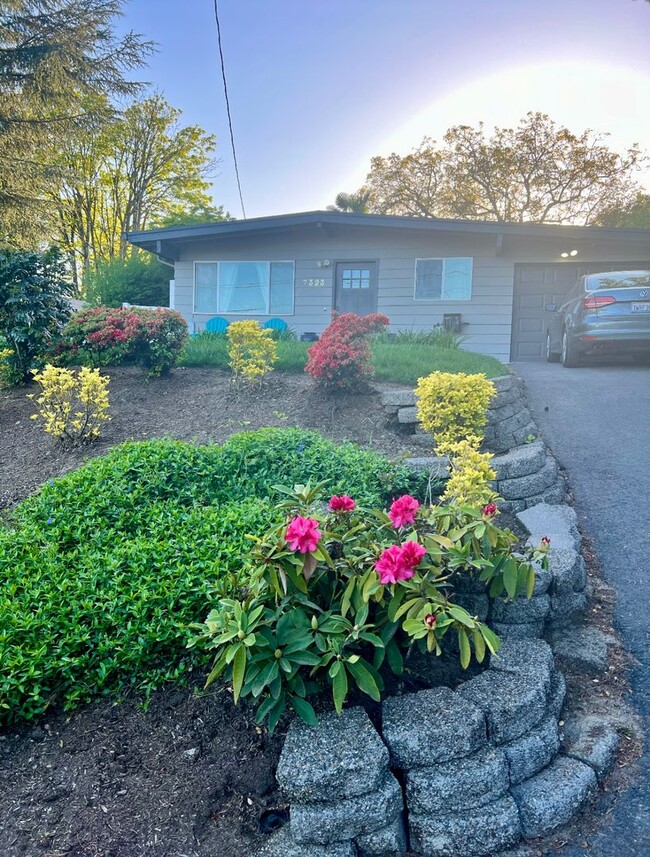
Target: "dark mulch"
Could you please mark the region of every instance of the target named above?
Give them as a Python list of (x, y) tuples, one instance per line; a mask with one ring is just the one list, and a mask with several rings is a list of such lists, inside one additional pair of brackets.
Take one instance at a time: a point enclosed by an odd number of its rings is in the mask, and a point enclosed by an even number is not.
[(5, 857), (139, 857), (143, 854), (170, 857), (247, 857), (255, 852), (262, 838), (257, 828), (260, 813), (277, 805), (274, 772), (281, 743), (280, 734), (270, 739), (267, 732), (254, 725), (250, 707), (234, 706), (226, 689), (200, 697), (190, 691), (167, 690), (154, 693), (146, 713), (132, 701), (91, 705), (69, 715), (58, 714), (47, 717), (35, 726), (25, 726), (0, 735), (0, 853)]
[(348, 439), (396, 458), (408, 448), (406, 437), (387, 424), (386, 415), (380, 401), (380, 391), (395, 385), (379, 384), (363, 393), (332, 396), (323, 395), (305, 375), (274, 373), (261, 389), (239, 393), (231, 388), (229, 375), (221, 370), (194, 368), (176, 369), (170, 376), (147, 381), (141, 371), (129, 367), (106, 370), (110, 377), (111, 422), (107, 423), (98, 442), (83, 448), (66, 450), (44, 433), (40, 424), (30, 419), (36, 405), (26, 396), (39, 388), (0, 389), (0, 509), (9, 507), (47, 480), (76, 468), (89, 456), (104, 454), (110, 447), (129, 439), (141, 440), (164, 437), (201, 442), (222, 442), (235, 433), (266, 426), (314, 428), (337, 441)]

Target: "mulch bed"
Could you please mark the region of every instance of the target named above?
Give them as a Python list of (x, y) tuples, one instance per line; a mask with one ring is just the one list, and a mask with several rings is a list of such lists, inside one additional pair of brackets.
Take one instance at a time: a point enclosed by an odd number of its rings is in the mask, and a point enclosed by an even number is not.
[(165, 437), (202, 443), (222, 442), (235, 433), (267, 426), (287, 427), (296, 426), (318, 430), (335, 441), (350, 440), (395, 458), (407, 450), (407, 439), (388, 426), (379, 392), (397, 385), (378, 384), (362, 393), (326, 396), (305, 375), (273, 373), (262, 388), (251, 391), (236, 391), (231, 387), (229, 374), (217, 369), (179, 368), (167, 377), (147, 381), (139, 369), (119, 367), (105, 371), (110, 377), (110, 422), (105, 424), (99, 441), (89, 446), (67, 450), (43, 432), (40, 423), (29, 418), (35, 413), (35, 404), (26, 396), (39, 388), (0, 389), (0, 509), (10, 507), (47, 480), (77, 468), (87, 457), (104, 454), (110, 447), (129, 439), (142, 440)]

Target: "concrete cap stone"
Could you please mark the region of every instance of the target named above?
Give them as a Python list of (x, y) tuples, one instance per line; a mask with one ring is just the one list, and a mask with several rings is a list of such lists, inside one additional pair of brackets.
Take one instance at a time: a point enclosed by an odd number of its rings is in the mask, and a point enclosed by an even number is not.
[(553, 714), (543, 720), (539, 725), (515, 741), (502, 745), (502, 749), (507, 757), (512, 785), (516, 785), (530, 778), (546, 767), (557, 754), (560, 746), (559, 732), (557, 719)]
[(388, 751), (362, 707), (345, 709), (340, 717), (333, 712), (319, 716), (319, 727), (310, 727), (296, 718), (290, 726), (277, 769), (277, 780), (290, 802), (331, 801), (352, 797), (376, 790), (382, 782), (388, 769), (389, 757)]
[(533, 777), (518, 785), (512, 787), (511, 793), (518, 806), (524, 836), (529, 839), (544, 836), (566, 823), (575, 815), (595, 796), (598, 787), (595, 773), (593, 769), (580, 761), (559, 755), (548, 767)]
[(257, 857), (357, 857), (357, 851), (352, 841), (323, 845), (297, 843), (291, 836), (288, 828), (284, 827), (269, 837), (262, 847), (257, 853)]
[(509, 640), (503, 642), (500, 651), (490, 659), (490, 669), (508, 673), (513, 673), (530, 679), (532, 683), (543, 686), (547, 695), (551, 692), (552, 678), (555, 672), (555, 665), (552, 648), (544, 640)]
[(487, 747), (472, 756), (436, 765), (430, 768), (420, 768), (409, 771), (406, 776), (406, 793), (409, 812), (421, 815), (429, 815), (444, 812), (457, 812), (493, 802), (505, 794), (509, 786), (509, 774), (507, 761), (503, 751), (491, 747)]
[(510, 796), (506, 795), (497, 802), (459, 814), (441, 814), (433, 816), (409, 815), (412, 850), (425, 857), (486, 857), (516, 844), (521, 837), (521, 828), (516, 804)]
[(485, 718), (481, 710), (469, 700), (443, 686), (385, 700), (382, 707), (383, 715), (382, 732), (390, 751), (392, 762), (397, 768), (406, 769), (429, 766), (455, 758), (467, 756), (486, 745), (486, 729)]
[(493, 670), (489, 670), (460, 686), (456, 692), (484, 711), (487, 719), (489, 741), (499, 745), (519, 738), (535, 725), (539, 723), (546, 713), (547, 697), (544, 681), (532, 680), (532, 676), (525, 676)]
[(620, 744), (620, 737), (614, 724), (606, 717), (595, 715), (586, 715), (581, 717), (569, 720), (564, 726), (562, 748), (565, 755), (583, 762), (593, 768), (599, 781), (602, 782), (611, 769)]
[(512, 479), (530, 475), (537, 472), (543, 468), (546, 462), (546, 453), (543, 443), (537, 441), (514, 448), (506, 453), (494, 457), (491, 462), (491, 466), (496, 470), (498, 480)]
[(400, 813), (395, 820), (385, 827), (355, 839), (359, 857), (393, 857), (393, 855), (404, 854), (407, 850), (407, 836), (403, 813)]
[(394, 776), (388, 772), (377, 790), (363, 795), (329, 803), (320, 802), (314, 803), (292, 804), (290, 811), (290, 827), (292, 838), (299, 843), (327, 844), (331, 842), (351, 840), (386, 827), (396, 818), (403, 809), (403, 799), (400, 785)]

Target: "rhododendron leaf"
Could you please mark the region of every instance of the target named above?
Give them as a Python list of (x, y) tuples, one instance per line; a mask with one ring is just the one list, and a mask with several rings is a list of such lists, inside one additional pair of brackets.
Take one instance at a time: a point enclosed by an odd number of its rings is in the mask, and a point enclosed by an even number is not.
[(529, 565), (527, 576), (526, 595), (529, 600), (532, 596), (534, 591), (536, 579), (535, 575), (535, 571), (533, 567)]
[(341, 602), (341, 614), (345, 617), (350, 607), (351, 598), (355, 588), (356, 582), (356, 577), (351, 577), (347, 585), (343, 596)]
[(335, 660), (331, 665), (328, 671), (328, 675), (333, 679), (342, 668), (342, 664), (340, 660)]
[(380, 692), (375, 679), (365, 664), (360, 660), (354, 663), (348, 661), (348, 668), (354, 679), (359, 689), (374, 700), (379, 702), (381, 697)]
[(277, 699), (274, 706), (269, 710), (268, 721), (269, 734), (273, 734), (278, 723), (286, 707), (286, 701), (283, 695)]
[(501, 643), (497, 635), (486, 625), (482, 625), (481, 630), (487, 646), (492, 654), (496, 654), (499, 650), (501, 646)]
[(302, 652), (297, 652), (291, 655), (290, 659), (295, 664), (315, 666), (313, 665), (319, 665), (321, 661), (319, 656), (308, 651), (304, 651)]
[(460, 623), (471, 629), (475, 628), (475, 622), (465, 610), (459, 607), (450, 605), (448, 609), (449, 614)]
[(392, 639), (388, 643), (385, 651), (388, 664), (392, 672), (396, 675), (402, 675), (404, 666), (402, 654), (399, 645)]
[(384, 644), (380, 637), (374, 634), (366, 632), (359, 633), (359, 638), (369, 643), (378, 648), (382, 649), (384, 648)]
[(319, 552), (317, 549), (316, 554), (307, 554), (304, 559), (302, 570), (302, 574), (307, 582), (309, 581), (317, 567), (318, 562), (317, 555)]
[(463, 670), (468, 668), (471, 658), (471, 652), (469, 640), (466, 631), (462, 628), (458, 628), (458, 639), (460, 654), (460, 660)]
[(343, 705), (348, 692), (348, 682), (346, 668), (341, 668), (333, 678), (332, 685), (333, 699), (336, 711), (339, 715), (341, 714)]
[(478, 663), (482, 663), (485, 657), (486, 650), (485, 643), (483, 636), (479, 630), (473, 630), (473, 637), (475, 656)]
[(206, 680), (205, 685), (206, 688), (213, 684), (216, 679), (220, 677), (227, 665), (225, 654), (224, 651), (217, 659), (211, 671)]
[(257, 710), (255, 717), (255, 723), (261, 724), (269, 711), (276, 705), (276, 700), (269, 696), (264, 700), (262, 701)]
[(324, 561), (330, 568), (334, 568), (334, 564), (330, 555), (324, 546), (319, 544), (314, 552), (314, 556)]
[(357, 611), (355, 615), (355, 624), (360, 626), (365, 624), (368, 618), (369, 608), (368, 604), (364, 603)]
[(518, 570), (515, 562), (510, 559), (506, 561), (503, 574), (503, 582), (507, 593), (510, 598), (514, 599), (516, 595), (518, 586)]
[(233, 695), (235, 703), (237, 703), (242, 687), (246, 669), (247, 656), (245, 647), (240, 645), (235, 654), (233, 660), (232, 680), (233, 688)]
[(251, 689), (252, 695), (255, 697), (259, 696), (265, 687), (270, 684), (278, 676), (279, 670), (279, 665), (276, 659), (272, 663), (268, 663), (264, 668), (262, 668), (252, 684)]
[(290, 704), (303, 721), (308, 725), (314, 727), (318, 726), (318, 720), (315, 712), (311, 704), (302, 698), (292, 695), (290, 698)]
[(306, 697), (306, 689), (305, 684), (301, 676), (297, 673), (292, 679), (291, 684), (295, 694), (301, 697)]

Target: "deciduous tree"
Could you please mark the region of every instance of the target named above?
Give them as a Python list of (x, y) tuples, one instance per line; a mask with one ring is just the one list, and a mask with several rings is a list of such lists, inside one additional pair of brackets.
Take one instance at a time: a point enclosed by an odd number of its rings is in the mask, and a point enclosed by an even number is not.
[(108, 104), (104, 97), (133, 95), (140, 87), (127, 73), (142, 65), (153, 47), (132, 31), (118, 37), (114, 25), (121, 12), (124, 0), (1, 0), (0, 5), (0, 227), (6, 241), (16, 244), (26, 243), (37, 235), (48, 209), (41, 203), (45, 192), (57, 179), (55, 167), (57, 153), (73, 129), (97, 118), (96, 110)]
[(395, 154), (373, 158), (364, 190), (369, 193), (369, 209), (377, 212), (429, 217), (472, 218), (500, 221), (586, 224), (595, 222), (604, 210), (613, 206), (622, 209), (631, 203), (639, 191), (634, 172), (644, 158), (637, 145), (621, 153), (610, 149), (605, 136), (589, 130), (576, 134), (556, 123), (546, 114), (530, 112), (515, 128), (495, 128), (490, 137), (481, 123), (478, 128), (462, 125), (450, 128), (440, 145), (426, 137), (418, 148), (406, 156)]

